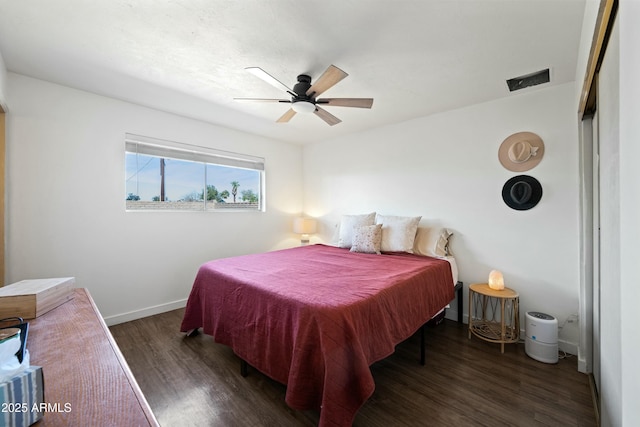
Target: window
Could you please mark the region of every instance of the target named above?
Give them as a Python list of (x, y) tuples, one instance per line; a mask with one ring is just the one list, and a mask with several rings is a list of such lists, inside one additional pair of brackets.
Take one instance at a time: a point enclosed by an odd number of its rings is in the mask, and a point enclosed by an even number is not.
[(126, 134), (125, 143), (126, 184), (125, 195), (127, 210), (168, 210), (191, 211), (246, 210), (256, 211), (264, 209), (264, 158), (228, 152), (130, 134)]

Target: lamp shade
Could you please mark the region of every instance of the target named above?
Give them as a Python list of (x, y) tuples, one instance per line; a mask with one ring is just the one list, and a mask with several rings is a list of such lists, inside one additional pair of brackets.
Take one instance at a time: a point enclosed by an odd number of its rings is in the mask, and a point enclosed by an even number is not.
[(489, 275), (488, 284), (489, 287), (494, 290), (503, 290), (504, 288), (504, 281), (503, 276), (501, 272), (497, 270), (492, 270)]
[(294, 219), (293, 229), (295, 233), (302, 234), (312, 234), (316, 232), (316, 220), (311, 218), (298, 217)]

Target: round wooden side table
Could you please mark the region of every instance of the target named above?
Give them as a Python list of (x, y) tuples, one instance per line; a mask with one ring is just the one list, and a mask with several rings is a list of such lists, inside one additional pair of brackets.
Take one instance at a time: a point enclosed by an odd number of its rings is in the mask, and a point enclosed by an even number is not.
[(474, 335), (486, 341), (501, 344), (501, 353), (504, 353), (504, 343), (518, 343), (520, 330), (519, 323), (519, 294), (515, 291), (506, 287), (502, 290), (491, 289), (486, 283), (477, 283), (469, 285), (469, 340)]

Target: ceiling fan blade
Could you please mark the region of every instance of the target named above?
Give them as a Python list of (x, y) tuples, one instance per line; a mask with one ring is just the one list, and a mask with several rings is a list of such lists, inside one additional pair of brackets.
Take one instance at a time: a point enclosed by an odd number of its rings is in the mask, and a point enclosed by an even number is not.
[(260, 68), (258, 67), (248, 67), (244, 69), (259, 78), (275, 87), (289, 93), (294, 93), (291, 89), (275, 78)]
[(282, 115), (276, 122), (279, 123), (284, 123), (289, 122), (289, 120), (297, 113), (292, 109), (290, 109)]
[(349, 75), (334, 65), (330, 65), (325, 71), (312, 85), (307, 91), (306, 95), (316, 97), (330, 88)]
[(254, 98), (232, 98), (236, 101), (245, 102), (274, 102), (287, 103), (291, 103), (291, 101), (290, 100), (282, 99), (274, 99)]
[(321, 108), (316, 105), (316, 109), (314, 112), (317, 116), (324, 120), (325, 122), (331, 126), (335, 125), (341, 122), (341, 120), (325, 110)]
[(325, 99), (320, 99), (316, 100), (316, 103), (325, 105), (336, 106), (348, 107), (367, 108), (371, 108), (373, 103), (373, 98), (327, 98)]

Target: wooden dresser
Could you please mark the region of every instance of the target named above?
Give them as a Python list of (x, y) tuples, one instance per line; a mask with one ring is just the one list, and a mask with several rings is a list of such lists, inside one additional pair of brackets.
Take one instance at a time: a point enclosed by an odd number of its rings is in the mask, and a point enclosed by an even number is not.
[(86, 289), (74, 289), (74, 298), (51, 311), (29, 322), (30, 326), (27, 343), (32, 365), (43, 366), (45, 400), (53, 410), (46, 412), (37, 426), (159, 426), (146, 400), (90, 295)]

